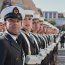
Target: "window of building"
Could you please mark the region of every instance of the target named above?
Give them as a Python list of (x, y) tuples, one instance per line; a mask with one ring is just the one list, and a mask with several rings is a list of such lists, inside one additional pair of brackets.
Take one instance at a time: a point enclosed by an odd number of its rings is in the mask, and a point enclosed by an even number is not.
[(52, 12), (49, 12), (49, 18), (52, 18)]
[(56, 12), (53, 13), (53, 18), (56, 18)]
[(49, 13), (45, 12), (45, 18), (48, 18), (48, 14)]

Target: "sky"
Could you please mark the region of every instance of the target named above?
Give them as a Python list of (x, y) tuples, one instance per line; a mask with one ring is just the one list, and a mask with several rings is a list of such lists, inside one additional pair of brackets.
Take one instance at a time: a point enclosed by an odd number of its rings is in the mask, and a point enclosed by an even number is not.
[(65, 10), (65, 0), (33, 0), (34, 4), (35, 2), (36, 7), (40, 8), (42, 11), (53, 11), (64, 12)]

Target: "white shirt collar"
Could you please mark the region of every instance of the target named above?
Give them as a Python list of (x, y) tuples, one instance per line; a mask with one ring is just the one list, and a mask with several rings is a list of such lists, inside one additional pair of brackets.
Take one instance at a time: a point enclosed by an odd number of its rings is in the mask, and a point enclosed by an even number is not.
[(15, 36), (11, 34), (7, 31), (4, 31), (7, 33), (16, 41), (17, 36)]

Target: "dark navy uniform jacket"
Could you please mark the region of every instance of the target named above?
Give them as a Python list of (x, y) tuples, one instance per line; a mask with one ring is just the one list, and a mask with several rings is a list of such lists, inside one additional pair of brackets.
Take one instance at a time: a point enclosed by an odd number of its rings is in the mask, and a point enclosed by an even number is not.
[(22, 49), (19, 44), (15, 42), (9, 34), (5, 33), (1, 38), (0, 36), (0, 65), (23, 65), (23, 53)]
[[(28, 36), (28, 35), (24, 33), (28, 40), (29, 40), (30, 44), (31, 55), (35, 55), (39, 53), (38, 52), (37, 46), (34, 41), (31, 37), (32, 36)], [(26, 40), (22, 34), (21, 34), (18, 36), (19, 40), (19, 41), (22, 45), (23, 49), (25, 53), (25, 55), (28, 55), (29, 50), (28, 49), (28, 45)], [(22, 31), (21, 33), (23, 33)]]

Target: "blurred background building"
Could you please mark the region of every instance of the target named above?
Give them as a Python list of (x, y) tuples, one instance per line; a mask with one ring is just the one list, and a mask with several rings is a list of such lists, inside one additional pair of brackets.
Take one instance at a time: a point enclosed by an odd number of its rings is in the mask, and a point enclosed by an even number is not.
[(14, 5), (16, 5), (22, 7), (24, 9), (28, 9), (33, 10), (38, 14), (40, 14), (41, 11), (38, 7), (37, 9), (33, 1), (31, 0), (0, 0), (0, 13), (2, 9), (9, 6)]

